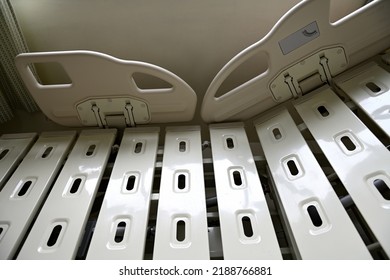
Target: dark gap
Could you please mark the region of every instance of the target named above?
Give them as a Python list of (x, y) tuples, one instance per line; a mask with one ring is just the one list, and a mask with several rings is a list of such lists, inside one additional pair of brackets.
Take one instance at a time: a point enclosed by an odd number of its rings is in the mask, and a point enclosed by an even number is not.
[(299, 171), (296, 165), (294, 160), (289, 160), (287, 163), (287, 165), (292, 176), (295, 176), (299, 174)]
[(140, 153), (142, 151), (143, 143), (142, 142), (138, 142), (135, 146), (134, 152), (136, 153)]
[(181, 152), (185, 152), (186, 150), (186, 142), (185, 141), (181, 141), (179, 144), (179, 151)]
[(114, 240), (117, 244), (118, 243), (122, 242), (124, 238), (124, 234), (126, 229), (126, 223), (122, 221), (123, 222), (120, 222), (117, 226), (117, 228)]
[(381, 91), (381, 88), (373, 82), (370, 82), (366, 84), (366, 87), (370, 89), (372, 92), (377, 93)]
[(133, 190), (135, 186), (136, 176), (132, 175), (128, 177), (127, 185), (126, 186), (126, 190), (131, 191)]
[(180, 219), (177, 223), (176, 228), (176, 238), (178, 242), (183, 242), (185, 239), (185, 221), (181, 220)]
[(77, 192), (79, 188), (82, 181), (82, 179), (78, 178), (75, 181), (74, 179), (72, 186), (70, 190), (70, 193), (73, 194)]
[(8, 154), (9, 150), (10, 149), (7, 149), (3, 150), (0, 154), (0, 159), (1, 161), (4, 157), (5, 159), (5, 156)]
[(49, 156), (53, 149), (53, 147), (47, 147), (42, 155), (42, 158), (47, 158)]
[(226, 140), (227, 146), (229, 149), (233, 149), (234, 147), (234, 143), (232, 138), (227, 138)]
[(316, 207), (313, 205), (309, 205), (307, 209), (308, 212), (312, 222), (314, 226), (319, 227), (323, 224), (322, 220), (318, 212)]
[(278, 140), (282, 138), (282, 135), (279, 129), (280, 128), (276, 128), (272, 130), (273, 134), (275, 139)]
[(248, 216), (244, 216), (243, 218), (242, 216), (242, 224), (245, 236), (249, 238), (253, 236), (253, 230), (251, 220)]
[(181, 190), (185, 189), (186, 185), (186, 176), (184, 174), (180, 174), (178, 177), (178, 188)]
[(3, 227), (0, 227), (0, 237), (3, 231)]
[(241, 175), (239, 171), (234, 171), (233, 173), (233, 177), (235, 185), (237, 186), (241, 186), (242, 184), (242, 180)]
[(90, 156), (94, 153), (96, 146), (95, 144), (91, 145), (90, 145), (86, 153), (86, 156)]
[(375, 179), (373, 182), (375, 186), (378, 190), (384, 199), (389, 200), (390, 200), (390, 189), (388, 185), (381, 179)]
[(324, 117), (325, 117), (329, 116), (329, 112), (326, 108), (325, 106), (319, 106), (317, 109), (320, 114)]
[(340, 139), (341, 141), (347, 149), (349, 151), (354, 151), (356, 148), (356, 146), (348, 136), (344, 136)]
[(62, 229), (62, 226), (60, 225), (58, 225), (54, 227), (48, 241), (47, 242), (47, 246), (50, 247), (54, 246), (56, 243), (58, 239), (60, 233)]
[(30, 180), (28, 181), (26, 181), (23, 185), (19, 192), (18, 191), (18, 196), (20, 197), (25, 195), (29, 189), (32, 184), (32, 181)]

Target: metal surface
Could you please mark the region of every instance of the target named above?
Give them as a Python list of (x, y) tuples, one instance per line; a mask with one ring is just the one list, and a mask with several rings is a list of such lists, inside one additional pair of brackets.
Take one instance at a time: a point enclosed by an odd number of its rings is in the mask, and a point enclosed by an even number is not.
[(154, 176), (154, 170), (157, 152), (159, 128), (133, 128), (125, 130), (105, 195), (88, 253), (87, 259), (143, 259), (144, 255), (145, 243), (148, 221), (152, 187)]
[(341, 76), (336, 80), (336, 83), (353, 101), (390, 137), (390, 74), (378, 65), (372, 63), (359, 68), (356, 70)]
[(224, 259), (280, 259), (282, 258), (270, 215), (254, 161), (246, 134), (242, 123), (224, 125), (210, 125), (210, 132), (215, 179), (218, 202), (218, 207), (221, 231)]
[(379, 181), (387, 190), (390, 185), (390, 153), (386, 148), (374, 135), (335, 94), (331, 89), (325, 88), (307, 98), (304, 98), (296, 103), (295, 107), (307, 126), (353, 200), (373, 233), (388, 256), (390, 256), (390, 201), (377, 186)]
[(297, 257), (304, 259), (371, 259), (369, 252), (340, 202), (336, 194), (287, 110), (285, 110), (268, 119), (255, 121), (256, 129), (268, 163), (276, 187), (277, 195), (291, 231), (293, 238)]
[(21, 161), (36, 137), (36, 133), (28, 133), (22, 134), (5, 134), (0, 137), (0, 191), (13, 171), (17, 166), (20, 161)]
[(209, 250), (204, 181), (200, 131), (200, 127), (167, 127), (166, 132), (158, 208), (153, 258), (156, 259), (209, 259)]
[(0, 193), (0, 227), (3, 228), (0, 243), (0, 259), (8, 259), (13, 258), (26, 232), (39, 209), (41, 204), (45, 197), (66, 156), (75, 137), (75, 132), (50, 132), (42, 133), (40, 137), (27, 154), (16, 170), (10, 178)]
[(75, 257), (80, 242), (83, 235), (83, 231), (107, 161), (116, 135), (116, 129), (110, 129), (108, 130), (86, 130), (82, 131), (49, 195), (36, 220), (18, 256), (18, 259), (71, 259)]

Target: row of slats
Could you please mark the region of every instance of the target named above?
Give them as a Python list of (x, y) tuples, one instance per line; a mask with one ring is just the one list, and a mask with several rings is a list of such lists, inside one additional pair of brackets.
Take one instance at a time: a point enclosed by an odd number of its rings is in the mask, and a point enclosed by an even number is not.
[[(0, 140), (0, 259), (14, 258), (33, 219), (37, 214), (48, 191), (53, 186), (18, 255), (19, 259), (71, 259), (75, 256), (116, 135), (116, 130), (86, 130), (81, 133), (66, 160), (75, 138), (75, 132), (43, 133), (30, 149), (36, 134), (4, 135)], [(276, 192), (296, 256), (305, 259), (371, 259), (370, 254), (293, 120), (286, 110), (254, 122), (276, 188)], [(381, 188), (390, 186), (390, 155), (387, 149), (329, 88), (314, 95), (300, 99), (295, 104), (296, 109), (334, 169), (385, 252), (390, 255), (389, 199), (377, 189), (380, 182)], [(224, 259), (281, 259), (281, 254), (265, 198), (243, 124), (210, 125), (213, 162)], [(125, 130), (88, 252), (87, 259), (143, 259), (158, 142), (159, 130), (155, 128), (145, 129), (130, 128)], [(166, 129), (153, 258), (158, 259), (209, 259), (209, 253), (200, 127), (174, 127)], [(389, 98), (386, 81), (374, 80), (381, 85), (380, 102), (370, 102), (370, 106), (356, 97), (360, 91), (344, 85), (344, 89), (358, 105), (366, 111), (384, 132), (388, 134), (388, 115), (371, 114), (373, 103), (380, 111)], [(364, 78), (361, 86), (367, 86), (371, 78)]]

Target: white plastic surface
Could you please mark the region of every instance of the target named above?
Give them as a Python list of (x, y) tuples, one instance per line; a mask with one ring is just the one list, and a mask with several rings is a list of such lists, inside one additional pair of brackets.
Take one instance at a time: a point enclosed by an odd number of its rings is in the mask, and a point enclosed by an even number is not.
[[(285, 14), (268, 34), (259, 41), (244, 50), (227, 63), (219, 72), (210, 85), (204, 97), (201, 111), (202, 117), (206, 122), (216, 122), (247, 119), (261, 113), (277, 104), (273, 98), (270, 91), (271, 81), (291, 65), (299, 62), (326, 46), (339, 46), (343, 48), (346, 54), (348, 63), (345, 68), (352, 66), (374, 55), (388, 47), (388, 37), (390, 33), (390, 18), (388, 14), (390, 7), (390, 0), (379, 0), (373, 1), (344, 18), (334, 23), (330, 22), (329, 18), (330, 4), (331, 0), (307, 0), (301, 2)], [(256, 56), (261, 54), (269, 67), (266, 71), (231, 90), (220, 97), (216, 97), (217, 91), (230, 74), (242, 64)], [(317, 25), (320, 35), (290, 52), (284, 55), (279, 45), (290, 35), (315, 21)], [(302, 30), (307, 32), (309, 37), (312, 30)], [(313, 73), (305, 73), (309, 75)]]
[[(16, 64), (22, 78), (37, 103), (45, 115), (55, 122), (68, 126), (82, 126), (76, 107), (79, 103), (88, 99), (109, 98), (134, 98), (146, 103), (150, 114), (150, 123), (160, 123), (188, 121), (193, 118), (197, 97), (194, 91), (181, 79), (172, 73), (160, 67), (143, 62), (122, 60), (105, 54), (91, 51), (65, 51), (57, 52), (24, 53), (16, 56)], [(69, 84), (43, 85), (37, 82), (28, 65), (32, 63), (59, 63), (65, 70), (72, 82)], [(139, 88), (134, 80), (133, 75), (139, 73), (158, 78), (170, 84), (171, 88), (143, 89)]]
[[(18, 259), (73, 259), (76, 255), (78, 247), (84, 232), (84, 228), (107, 161), (110, 154), (112, 145), (116, 135), (116, 129), (110, 129), (108, 130), (88, 130), (82, 131), (48, 197), (39, 214), (18, 256)], [(75, 180), (81, 179), (77, 188), (75, 188)], [(95, 145), (94, 149), (91, 148)]]
[[(299, 101), (295, 107), (307, 126), (353, 200), (366, 222), (386, 253), (390, 256), (390, 200), (386, 199), (375, 186), (375, 180), (382, 180), (389, 188), (390, 184), (390, 153), (386, 148), (375, 136), (334, 93), (331, 89), (327, 88)], [(318, 110), (321, 105), (330, 113), (324, 116)]]
[[(275, 184), (277, 195), (290, 229), (292, 233), (297, 257), (304, 259), (371, 259), (371, 256), (333, 189), (323, 172), (287, 110), (284, 110), (269, 119), (255, 121), (256, 129), (268, 163)], [(312, 219), (309, 213), (308, 207), (319, 214), (319, 219), (314, 214)], [(290, 165), (295, 165), (295, 168)]]
[(266, 201), (246, 134), (242, 123), (224, 125), (210, 125), (210, 131), (216, 188), (224, 259), (282, 259), (280, 250)]
[(36, 214), (63, 162), (75, 137), (75, 132), (52, 132), (42, 133), (37, 141), (30, 150), (6, 184), (0, 193), (0, 225), (3, 229), (0, 241), (0, 259), (8, 259), (13, 258), (19, 245)]
[[(142, 129), (132, 128), (125, 130), (105, 195), (98, 219), (88, 251), (87, 259), (143, 259), (149, 213), (149, 209), (158, 143), (159, 128)], [(119, 232), (123, 229), (123, 233)]]
[(379, 66), (375, 64), (370, 64), (356, 70), (351, 73), (347, 73), (337, 78), (336, 83), (370, 118), (374, 120), (381, 129), (390, 137), (390, 73)]
[(206, 203), (203, 168), (200, 128), (196, 127), (167, 127), (166, 132), (163, 162), (158, 207), (154, 248), (153, 259), (175, 259), (179, 260), (190, 259), (209, 259), (209, 252), (208, 233), (206, 211)]
[(0, 191), (5, 183), (25, 154), (27, 153), (28, 149), (36, 137), (36, 133), (28, 133), (22, 134), (5, 134), (0, 137)]

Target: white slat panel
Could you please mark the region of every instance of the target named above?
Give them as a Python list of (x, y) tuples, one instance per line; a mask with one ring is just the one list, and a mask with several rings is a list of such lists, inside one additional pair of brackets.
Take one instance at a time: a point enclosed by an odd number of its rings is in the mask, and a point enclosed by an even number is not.
[(209, 259), (209, 250), (207, 224), (205, 195), (200, 131), (200, 127), (180, 127), (174, 128), (167, 128), (165, 140), (163, 163), (160, 188), (154, 249), (153, 259)]
[(130, 128), (125, 130), (108, 185), (90, 246), (89, 247), (87, 259), (142, 259), (144, 255), (144, 251), (147, 229), (150, 203), (156, 157), (158, 145), (159, 128), (153, 128), (149, 129), (143, 128)]
[[(390, 137), (390, 74), (382, 68), (375, 64), (370, 64), (358, 69), (351, 73), (341, 77), (336, 80), (337, 85), (382, 129)], [(358, 74), (353, 74), (358, 71)]]
[(75, 257), (79, 244), (83, 235), (83, 231), (106, 164), (116, 135), (116, 129), (108, 129), (106, 130), (88, 130), (82, 131), (46, 201), (38, 217), (19, 254), (17, 259), (71, 259)]
[(3, 229), (0, 238), (0, 259), (8, 259), (13, 257), (29, 226), (36, 214), (63, 162), (77, 133), (72, 132), (58, 132), (42, 133), (38, 140), (24, 158), (17, 169), (8, 181), (0, 193), (0, 227)]
[(333, 189), (287, 110), (285, 110), (267, 120), (255, 120), (256, 129), (275, 183), (277, 195), (282, 207), (292, 233), (297, 257), (304, 259), (371, 259), (371, 256)]
[(9, 177), (23, 157), (27, 153), (28, 149), (32, 143), (36, 136), (36, 133), (22, 133), (20, 134), (5, 134), (0, 137), (0, 191)]
[(225, 125), (210, 125), (210, 132), (215, 179), (217, 195), (224, 259), (282, 259), (280, 250), (266, 201), (246, 134), (242, 123), (234, 123)]
[(390, 153), (372, 133), (348, 108), (335, 94), (331, 89), (327, 88), (296, 104), (296, 108), (347, 190), (369, 226), (389, 257), (390, 255), (390, 200), (382, 195), (375, 185), (379, 183), (386, 188), (390, 188)]

